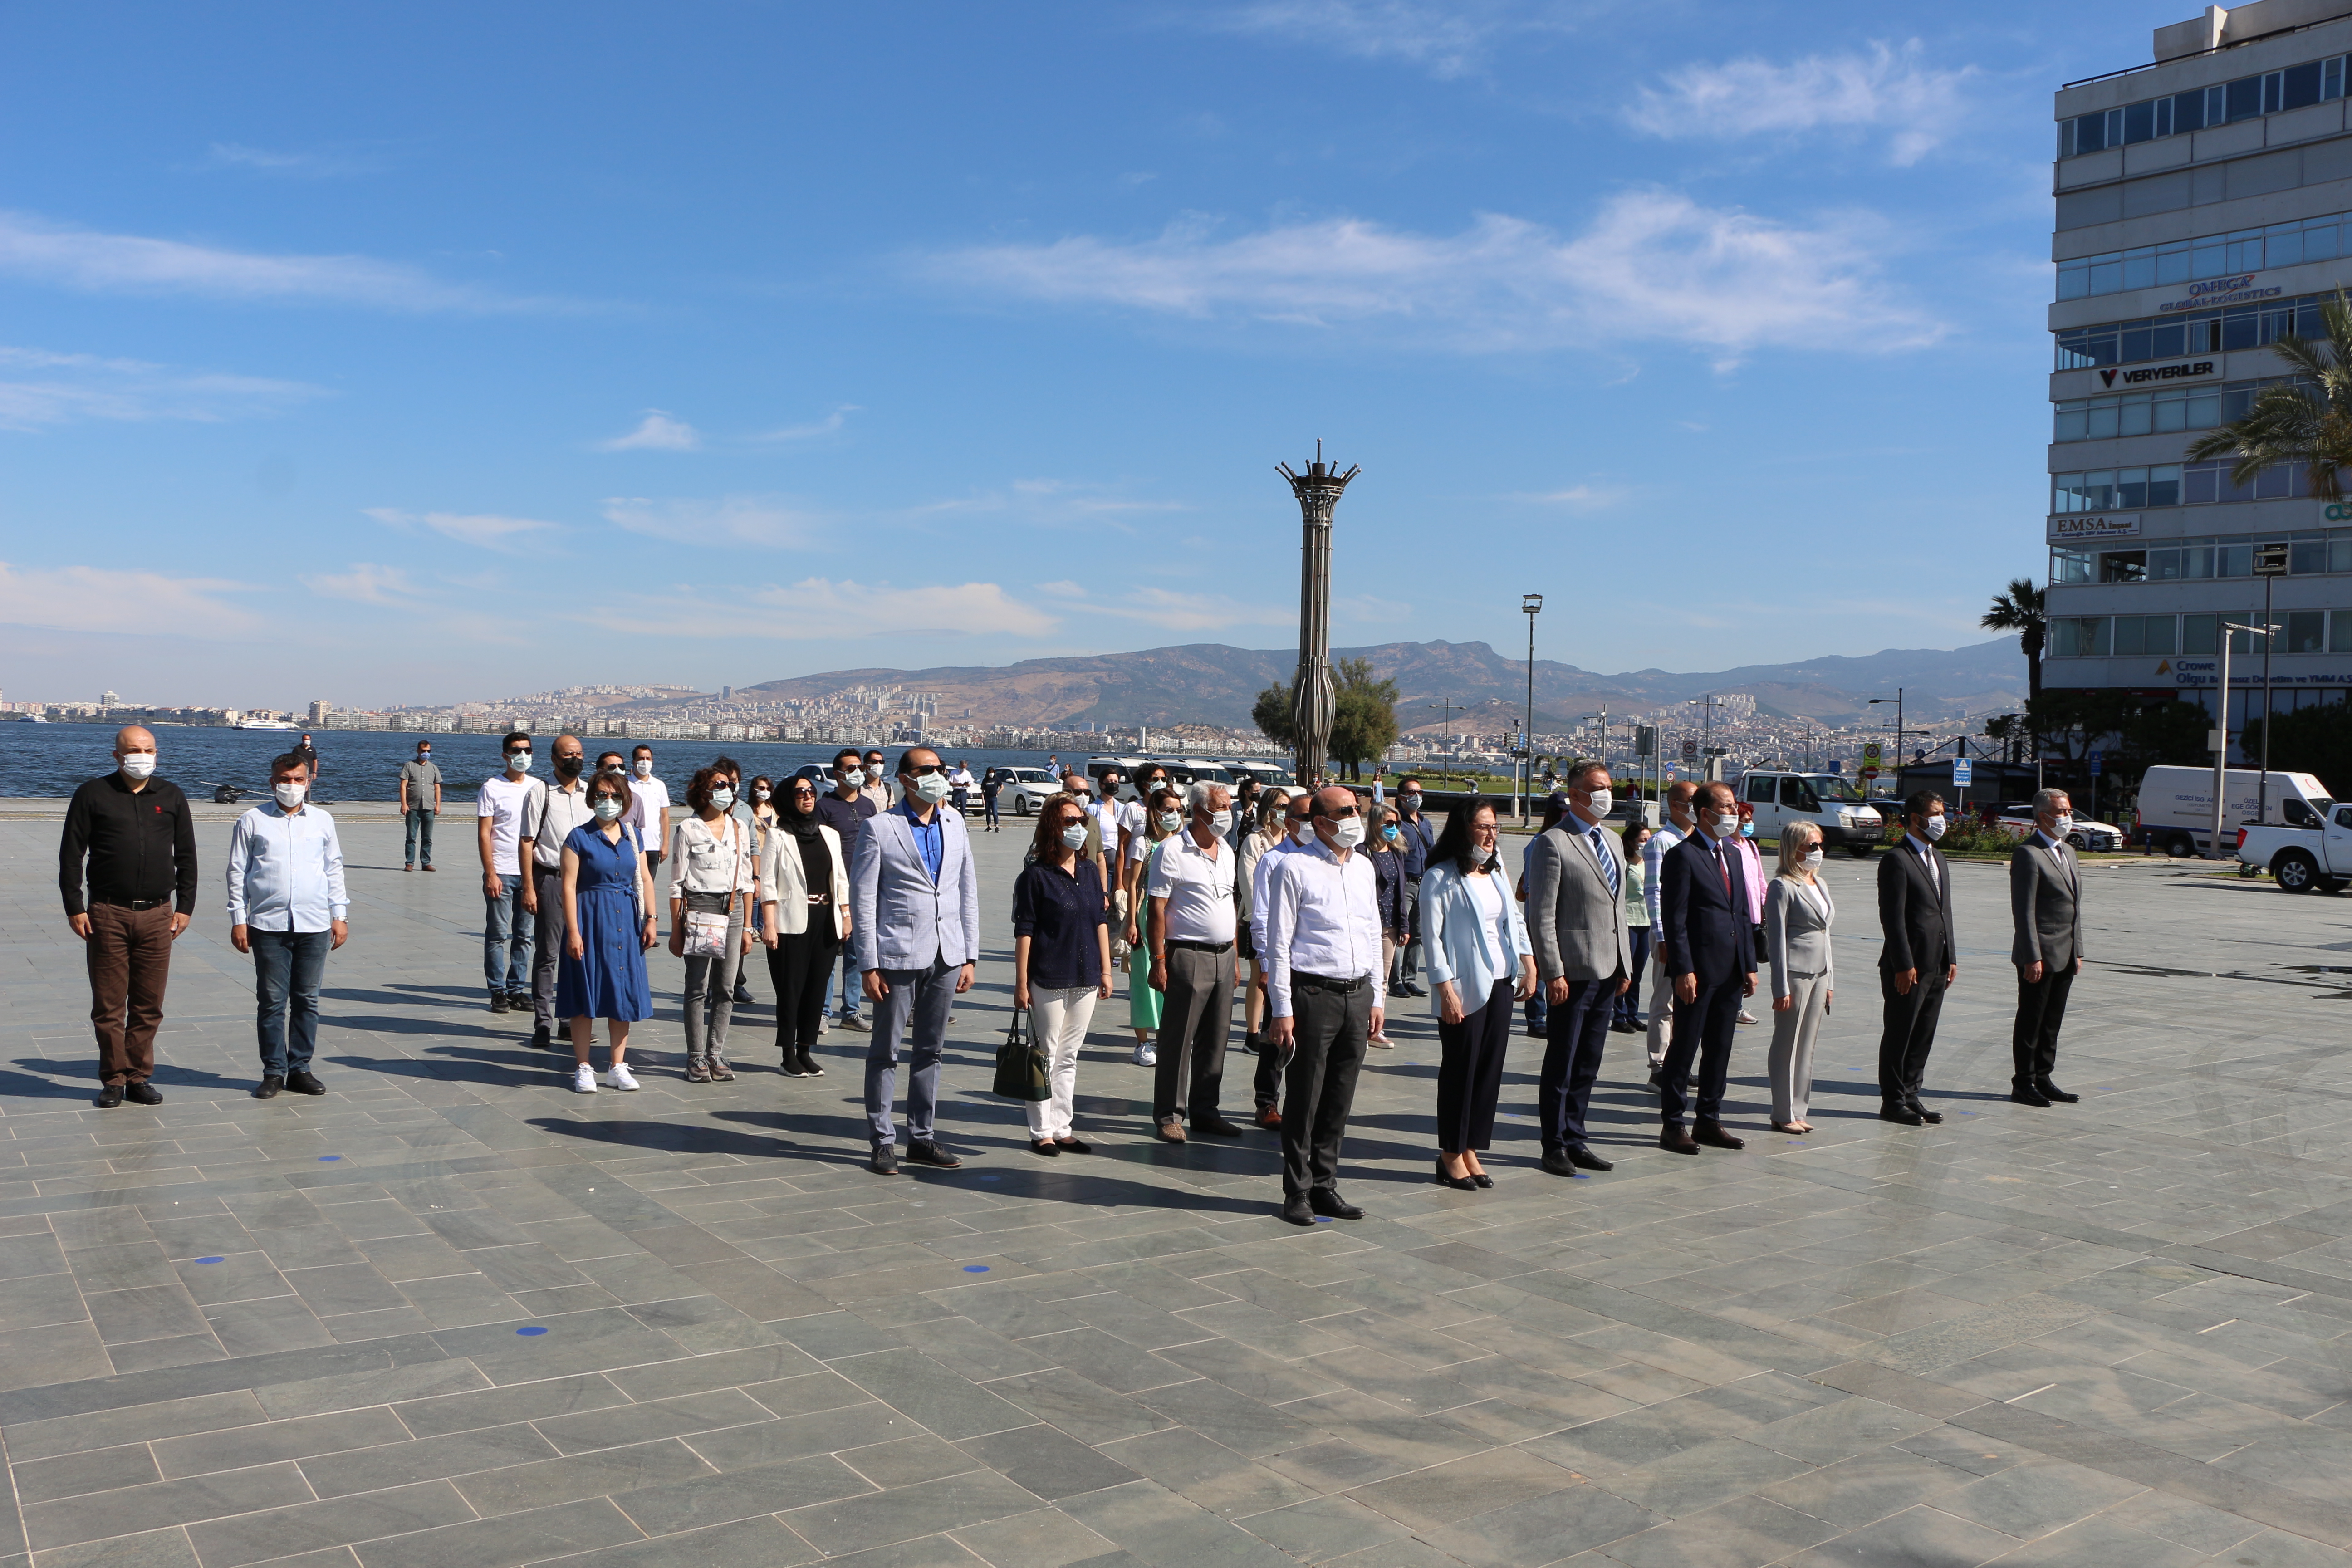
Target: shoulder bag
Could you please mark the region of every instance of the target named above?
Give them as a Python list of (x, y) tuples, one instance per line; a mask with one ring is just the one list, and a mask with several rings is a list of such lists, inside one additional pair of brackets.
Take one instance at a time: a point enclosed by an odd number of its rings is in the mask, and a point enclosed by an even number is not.
[(1045, 1053), (1029, 1039), (1026, 1009), (1015, 1008), (1004, 1040), (998, 1048), (992, 1092), (999, 1097), (1027, 1102), (1043, 1102), (1050, 1098)]

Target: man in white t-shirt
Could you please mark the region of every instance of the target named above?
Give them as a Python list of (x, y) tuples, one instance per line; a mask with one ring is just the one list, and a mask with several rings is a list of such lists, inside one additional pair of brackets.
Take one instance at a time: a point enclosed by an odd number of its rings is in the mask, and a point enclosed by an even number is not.
[(526, 805), (542, 793), (544, 785), (529, 777), (533, 760), (531, 736), (518, 731), (503, 738), (504, 773), (485, 781), (477, 797), (478, 839), (482, 866), (485, 903), (484, 963), (491, 1013), (530, 1010), (535, 920), (523, 897), (527, 883), (519, 851)]
[(668, 847), (667, 815), (671, 803), (666, 784), (654, 774), (654, 754), (651, 746), (641, 743), (634, 747), (628, 782), (633, 804), (623, 819), (625, 826), (635, 830), (646, 858), (648, 876), (657, 872)]

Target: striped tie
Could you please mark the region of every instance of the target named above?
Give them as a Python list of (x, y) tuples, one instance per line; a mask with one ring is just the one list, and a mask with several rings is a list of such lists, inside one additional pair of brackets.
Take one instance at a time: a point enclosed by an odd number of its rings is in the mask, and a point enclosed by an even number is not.
[(1587, 830), (1589, 837), (1604, 876), (1614, 896), (1621, 891), (1619, 872), (1613, 857), (1609, 853), (1602, 832), (1597, 826)]

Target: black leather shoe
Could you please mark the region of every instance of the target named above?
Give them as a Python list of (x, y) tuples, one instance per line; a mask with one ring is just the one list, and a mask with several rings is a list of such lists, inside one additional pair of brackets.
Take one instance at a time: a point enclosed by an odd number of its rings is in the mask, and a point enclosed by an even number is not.
[(1693, 1135), (1696, 1142), (1729, 1151), (1745, 1149), (1744, 1140), (1728, 1132), (1718, 1123), (1701, 1121), (1696, 1123)]
[(1456, 1190), (1469, 1191), (1476, 1190), (1476, 1183), (1467, 1175), (1456, 1177), (1447, 1174), (1444, 1160), (1441, 1156), (1435, 1163), (1434, 1184)]
[(313, 1096), (323, 1095), (326, 1091), (322, 1083), (313, 1075), (307, 1070), (299, 1069), (289, 1073), (285, 1080), (285, 1087), (292, 1092)]
[(2034, 1086), (2036, 1091), (2051, 1101), (2058, 1103), (2078, 1103), (2082, 1096), (2061, 1089), (2050, 1079), (2045, 1078), (2037, 1081)]
[(1472, 1173), (1471, 1180), (1477, 1188), (1484, 1190), (1492, 1189), (1495, 1185), (1493, 1178), (1487, 1173), (1483, 1171)]
[(2013, 1102), (2036, 1108), (2051, 1108), (2052, 1101), (2037, 1090), (2028, 1086), (2014, 1086), (2009, 1097)]
[(893, 1176), (900, 1173), (895, 1146), (890, 1144), (874, 1145), (868, 1168), (877, 1174)]
[(1279, 1212), (1280, 1217), (1286, 1222), (1301, 1226), (1312, 1226), (1315, 1223), (1315, 1215), (1305, 1195), (1295, 1195), (1286, 1199)]
[(533, 1047), (540, 1048), (551, 1048), (554, 1044), (553, 1032), (550, 1026), (542, 1026), (534, 1028), (530, 1042)]
[(1662, 1130), (1659, 1140), (1660, 1147), (1667, 1152), (1695, 1156), (1699, 1152), (1698, 1146), (1689, 1131), (1680, 1127), (1667, 1127)]
[(955, 1169), (961, 1167), (961, 1160), (934, 1141), (910, 1142), (907, 1159), (911, 1163), (941, 1169)]
[(1339, 1220), (1352, 1220), (1363, 1217), (1365, 1211), (1346, 1202), (1335, 1190), (1317, 1189), (1308, 1194), (1308, 1203), (1313, 1213)]
[(1568, 1157), (1575, 1165), (1587, 1170), (1604, 1173), (1613, 1170), (1613, 1163), (1598, 1155), (1585, 1146), (1571, 1146), (1568, 1152)]
[(1564, 1151), (1547, 1151), (1541, 1156), (1539, 1167), (1549, 1173), (1571, 1179), (1576, 1175), (1577, 1166), (1571, 1155)]
[(1903, 1125), (1917, 1126), (1922, 1124), (1924, 1118), (1906, 1105), (1896, 1103), (1883, 1103), (1878, 1114), (1881, 1120)]
[(113, 1108), (121, 1105), (124, 1098), (124, 1089), (122, 1085), (107, 1084), (102, 1087), (99, 1094), (94, 1097), (93, 1103), (97, 1108)]
[(257, 1100), (267, 1100), (274, 1098), (285, 1089), (286, 1079), (279, 1075), (268, 1075), (264, 1078), (261, 1082), (252, 1092), (252, 1097)]
[(1240, 1126), (1220, 1116), (1210, 1119), (1196, 1121), (1191, 1125), (1193, 1131), (1223, 1138), (1236, 1138), (1244, 1135), (1244, 1130)]
[(1924, 1123), (1932, 1125), (1941, 1123), (1945, 1118), (1941, 1112), (1928, 1109), (1916, 1100), (1910, 1103), (1909, 1109)]
[(502, 1014), (511, 1011), (511, 1003), (506, 993), (494, 994), (489, 999), (488, 1011), (494, 1014)]
[(163, 1096), (149, 1083), (143, 1080), (127, 1084), (123, 1089), (123, 1098), (134, 1103), (151, 1106), (162, 1104)]
[(1033, 1153), (1049, 1157), (1058, 1157), (1060, 1151), (1054, 1140), (1031, 1140), (1028, 1146)]

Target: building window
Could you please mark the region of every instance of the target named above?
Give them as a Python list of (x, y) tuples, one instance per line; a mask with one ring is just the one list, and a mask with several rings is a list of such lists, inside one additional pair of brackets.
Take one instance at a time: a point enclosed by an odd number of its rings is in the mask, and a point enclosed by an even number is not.
[(2317, 653), (2325, 650), (2326, 643), (2325, 629), (2326, 611), (2290, 611), (2284, 616), (2284, 635), (2280, 651), (2286, 653)]
[(2185, 616), (2181, 617), (2180, 637), (2180, 652), (2185, 655), (2215, 655), (2218, 651), (2220, 616), (2211, 614)]
[(2244, 381), (2192, 390), (2185, 388), (2062, 401), (2053, 405), (2053, 443), (2207, 429), (2233, 422), (2250, 413), (2255, 395), (2265, 386), (2294, 380), (2288, 376)]
[(2175, 652), (2176, 616), (2126, 616), (2112, 617), (2112, 651), (2116, 656), (2168, 656)]
[(2049, 580), (2053, 584), (2088, 584), (2093, 581), (2093, 559), (2089, 552), (2065, 547), (2053, 547), (2051, 552)]
[(2109, 617), (2056, 617), (2050, 622), (2051, 650), (2053, 657), (2106, 657), (2109, 646)]
[(2270, 114), (2343, 96), (2345, 56), (2336, 56), (2228, 82), (2083, 115), (2059, 122), (2058, 157), (2063, 158), (2158, 139)]
[(2311, 339), (2326, 336), (2319, 309), (2331, 295), (2312, 295), (2253, 304), (2086, 326), (2054, 333), (2056, 371), (2125, 364), (2151, 360), (2168, 360), (2264, 346), (2289, 331)]
[(2341, 653), (2352, 652), (2352, 611), (2339, 610), (2332, 613), (2331, 618), (2329, 651)]

